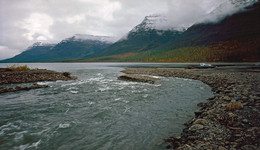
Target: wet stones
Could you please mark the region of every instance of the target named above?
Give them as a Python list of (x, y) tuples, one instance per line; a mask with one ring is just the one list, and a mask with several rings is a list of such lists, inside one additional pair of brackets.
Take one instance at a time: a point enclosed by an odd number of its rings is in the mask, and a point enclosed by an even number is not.
[(43, 81), (47, 81), (66, 80), (72, 80), (77, 79), (69, 74), (71, 73), (66, 72), (62, 73), (44, 69), (39, 69), (21, 70), (4, 70), (3, 68), (1, 72), (0, 70), (0, 85), (7, 84), (8, 84), (27, 83)]
[(259, 150), (256, 146), (252, 145), (245, 145), (241, 147), (241, 150)]
[(232, 100), (229, 96), (225, 96), (224, 95), (223, 100), (227, 101), (231, 101)]
[(198, 119), (194, 121), (193, 124), (194, 125), (198, 124), (205, 125), (207, 121), (204, 119)]
[(243, 104), (242, 103), (237, 101), (234, 101), (226, 105), (226, 110), (229, 111), (233, 111), (243, 109)]
[[(70, 80), (74, 80), (77, 78), (72, 76), (71, 76), (69, 72), (62, 72), (64, 73), (49, 70), (43, 69), (39, 69), (19, 70), (12, 70), (4, 68), (0, 68), (0, 85), (14, 84), (25, 83), (32, 83), (42, 81), (48, 81), (65, 80), (65, 81)], [(45, 88), (49, 86), (44, 85), (32, 84), (34, 85), (24, 87), (18, 86), (9, 88), (7, 87), (0, 87), (0, 93), (11, 92), (19, 91), (24, 90), (28, 90), (40, 88)]]
[(204, 126), (200, 124), (196, 124), (192, 125), (189, 129), (189, 130), (194, 132), (198, 130), (200, 130), (204, 128)]
[(138, 75), (129, 74), (127, 75), (123, 75), (118, 77), (119, 80), (131, 81), (136, 82), (144, 82), (154, 84), (155, 82), (155, 81), (159, 80), (159, 79), (151, 77)]

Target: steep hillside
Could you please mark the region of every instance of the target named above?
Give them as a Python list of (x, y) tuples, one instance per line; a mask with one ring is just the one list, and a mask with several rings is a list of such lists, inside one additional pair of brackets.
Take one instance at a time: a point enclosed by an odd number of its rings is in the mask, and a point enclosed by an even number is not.
[(128, 34), (128, 38), (115, 43), (111, 46), (102, 51), (101, 55), (96, 55), (95, 58), (84, 60), (82, 61), (132, 61), (155, 62), (200, 62), (204, 61), (213, 62), (260, 62), (260, 12), (259, 1), (253, 5), (236, 14), (227, 17), (219, 22), (211, 23), (204, 23), (193, 25), (185, 31), (161, 31), (150, 27), (154, 24), (146, 18), (141, 24), (136, 27)]

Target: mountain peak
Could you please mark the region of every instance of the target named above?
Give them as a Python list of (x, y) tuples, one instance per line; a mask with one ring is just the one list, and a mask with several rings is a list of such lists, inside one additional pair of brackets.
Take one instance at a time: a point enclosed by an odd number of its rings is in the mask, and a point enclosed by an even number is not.
[(161, 14), (155, 14), (147, 16), (146, 16), (142, 22), (129, 32), (147, 31), (152, 30), (167, 31), (165, 30), (178, 31), (183, 31), (186, 29), (183, 27), (175, 28), (171, 26), (168, 20), (168, 19), (167, 15)]

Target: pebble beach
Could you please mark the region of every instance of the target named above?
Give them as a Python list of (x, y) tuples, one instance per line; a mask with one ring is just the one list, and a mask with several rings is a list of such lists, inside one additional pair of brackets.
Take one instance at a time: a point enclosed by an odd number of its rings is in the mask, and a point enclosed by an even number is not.
[(198, 105), (201, 109), (194, 113), (194, 118), (185, 124), (185, 128), (179, 137), (170, 137), (164, 140), (170, 144), (166, 148), (170, 149), (189, 150), (201, 149), (224, 150), (234, 150), (238, 149), (245, 150), (256, 150), (260, 149), (260, 71), (259, 67), (241, 66), (223, 66), (221, 67), (202, 69), (170, 68), (128, 68), (122, 71), (127, 74), (144, 75), (153, 75), (158, 76), (183, 78), (199, 80), (210, 86), (215, 96), (211, 98), (205, 103), (199, 103)]

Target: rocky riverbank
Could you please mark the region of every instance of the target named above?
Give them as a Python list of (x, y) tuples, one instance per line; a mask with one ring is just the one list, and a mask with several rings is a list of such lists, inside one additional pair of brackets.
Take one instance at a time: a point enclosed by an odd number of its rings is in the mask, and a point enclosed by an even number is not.
[[(0, 87), (0, 93), (12, 92), (17, 91), (34, 89), (39, 88), (45, 88), (48, 86), (39, 85), (37, 84), (34, 82), (47, 81), (52, 81), (63, 80), (67, 81), (68, 80), (72, 80), (77, 79), (69, 74), (71, 73), (65, 72), (57, 72), (49, 70), (43, 69), (38, 69), (18, 70), (13, 70), (6, 68), (0, 68), (0, 85), (2, 85), (2, 87)], [(22, 87), (18, 85), (14, 87), (5, 87), (5, 85), (12, 84), (19, 84), (21, 83), (34, 83), (36, 84), (34, 84), (30, 86)]]
[(47, 85), (39, 85), (35, 83), (34, 84), (30, 86), (20, 87), (22, 86), (9, 87), (11, 88), (4, 87), (0, 87), (0, 95), (2, 93), (11, 92), (20, 91), (27, 90), (27, 91), (32, 89), (45, 88), (50, 87)]
[(166, 147), (169, 149), (194, 150), (192, 149), (233, 150), (239, 149), (246, 150), (256, 150), (260, 149), (260, 71), (259, 67), (240, 67), (231, 66), (227, 67), (219, 67), (207, 69), (195, 69), (173, 68), (128, 68), (121, 72), (128, 74), (143, 74), (160, 76), (186, 78), (199, 80), (211, 86), (215, 96), (207, 100), (209, 102), (197, 104), (201, 109), (195, 113), (194, 119), (186, 123), (186, 127), (183, 131), (180, 137), (171, 137), (165, 140), (170, 144)]

